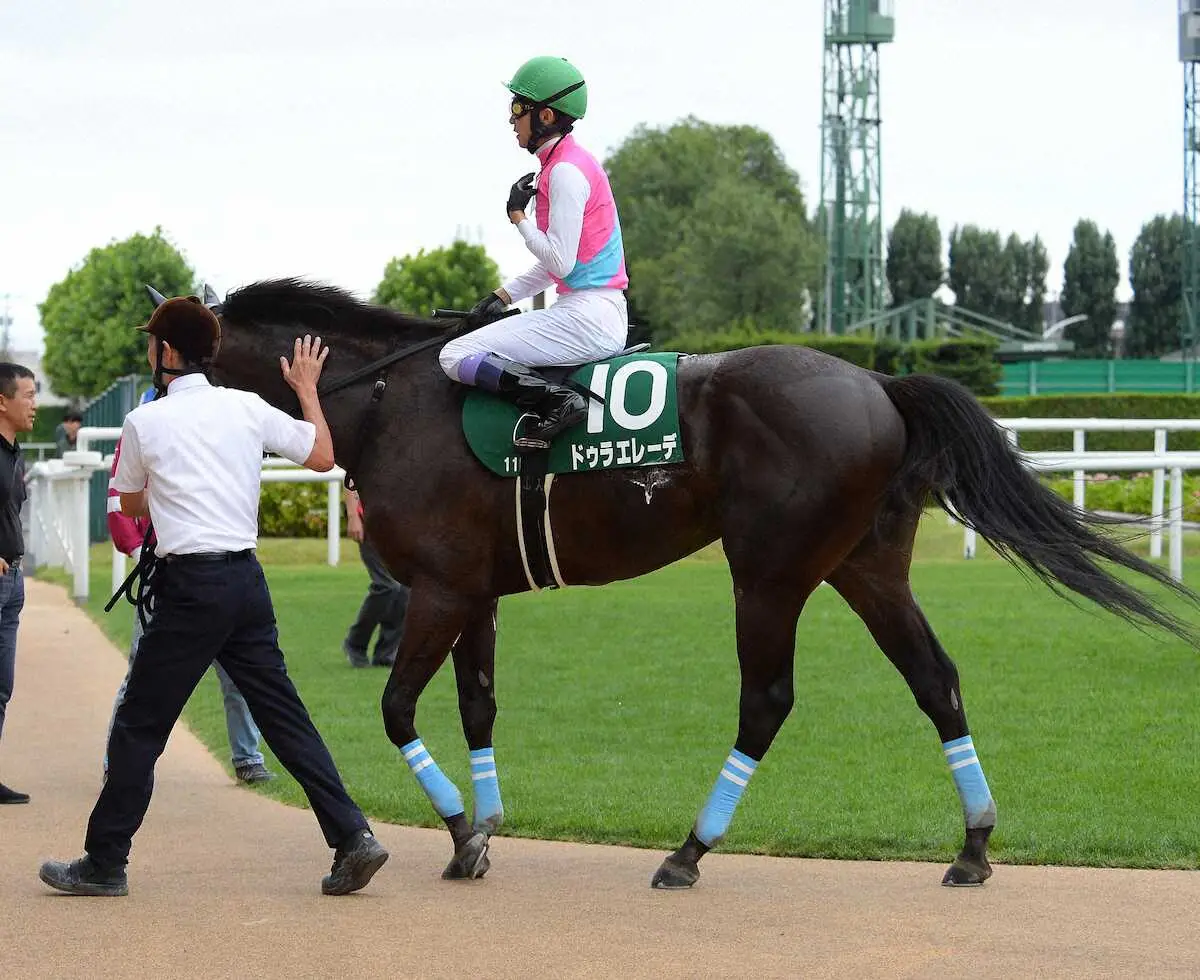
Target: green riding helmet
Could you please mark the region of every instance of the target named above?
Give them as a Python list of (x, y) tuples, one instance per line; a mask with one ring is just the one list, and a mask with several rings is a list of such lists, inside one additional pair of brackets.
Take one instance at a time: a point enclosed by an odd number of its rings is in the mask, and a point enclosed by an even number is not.
[(587, 89), (582, 73), (565, 59), (551, 56), (537, 56), (520, 66), (506, 86), (509, 91), (516, 95), (537, 103), (543, 103), (575, 119), (583, 119), (587, 105)]

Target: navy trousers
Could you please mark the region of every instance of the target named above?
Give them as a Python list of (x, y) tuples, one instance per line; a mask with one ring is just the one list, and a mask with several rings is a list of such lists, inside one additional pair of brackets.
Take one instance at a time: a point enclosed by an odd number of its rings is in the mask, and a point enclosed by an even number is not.
[(381, 557), (371, 544), (365, 539), (359, 543), (360, 556), (370, 578), (370, 584), (355, 620), (349, 628), (343, 644), (344, 651), (365, 660), (372, 635), (378, 625), (379, 631), (374, 650), (374, 658), (377, 662), (394, 659), (401, 642), (410, 591), (408, 587), (396, 581), (387, 570)]
[(334, 848), (369, 824), (347, 793), (329, 753), (288, 676), (280, 648), (272, 603), (262, 569), (252, 552), (241, 552), (217, 560), (191, 559), (160, 561), (154, 575), (155, 612), (143, 637), (128, 679), (125, 697), (116, 712), (107, 749), (109, 773), (90, 818), (85, 843), (87, 854), (103, 869), (125, 866), (133, 838), (151, 802), (154, 767), (186, 702), (213, 661), (219, 662), (240, 690), (268, 745), (304, 790), (328, 844)]

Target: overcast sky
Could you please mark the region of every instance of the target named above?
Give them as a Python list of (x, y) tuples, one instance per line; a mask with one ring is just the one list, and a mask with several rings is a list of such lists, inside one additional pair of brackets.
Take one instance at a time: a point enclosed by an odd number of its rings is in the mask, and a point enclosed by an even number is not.
[[(819, 192), (823, 4), (818, 0), (613, 0), (587, 5), (571, 0), (495, 3), (478, 0), (209, 0), (205, 4), (175, 0), (0, 0), (0, 311), (9, 293), (16, 348), (42, 346), (36, 304), (91, 248), (158, 226), (220, 293), (256, 278), (308, 275), (369, 295), (390, 257), (450, 243), (458, 234), (485, 245), (505, 275), (521, 272), (531, 260), (502, 209), (512, 181), (534, 167), (509, 130), (503, 82), (526, 57), (560, 54), (580, 66), (589, 83), (589, 113), (575, 133), (601, 157), (640, 123), (662, 126), (690, 114), (714, 123), (753, 123), (771, 132), (814, 204)], [(890, 225), (901, 207), (933, 212), (944, 230), (967, 221), (1046, 240), (1051, 259), (1050, 289), (1057, 289), (1074, 221), (1084, 215), (1113, 231), (1125, 273), (1128, 249), (1145, 219), (1182, 208), (1182, 68), (1177, 59), (1177, 0), (896, 0), (896, 41), (881, 54), (885, 222)]]

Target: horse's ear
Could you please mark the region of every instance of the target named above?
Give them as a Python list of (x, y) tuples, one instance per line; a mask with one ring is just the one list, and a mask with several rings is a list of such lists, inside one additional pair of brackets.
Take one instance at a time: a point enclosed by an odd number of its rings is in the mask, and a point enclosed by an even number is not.
[(156, 308), (166, 301), (166, 297), (164, 296), (153, 287), (148, 284), (144, 284)]
[(221, 300), (212, 287), (205, 283), (203, 286), (203, 304), (216, 313), (220, 314), (222, 306)]

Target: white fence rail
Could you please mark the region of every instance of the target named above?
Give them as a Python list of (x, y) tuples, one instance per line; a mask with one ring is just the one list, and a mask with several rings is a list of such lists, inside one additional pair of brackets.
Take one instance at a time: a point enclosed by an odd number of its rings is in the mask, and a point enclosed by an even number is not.
[[(1085, 505), (1087, 472), (1152, 472), (1153, 478), (1150, 549), (1152, 557), (1161, 557), (1164, 526), (1168, 529), (1170, 574), (1182, 582), (1182, 549), (1183, 473), (1200, 469), (1200, 452), (1171, 452), (1167, 446), (1170, 432), (1200, 431), (1200, 419), (1010, 418), (996, 420), (1017, 449), (1021, 431), (1072, 431), (1073, 451), (1022, 454), (1028, 466), (1043, 472), (1072, 472), (1074, 477), (1074, 504), (1081, 508)], [(61, 459), (37, 463), (30, 469), (30, 552), (36, 565), (63, 565), (73, 574), (75, 598), (85, 600), (88, 594), (87, 540), (88, 536), (89, 476), (94, 469), (110, 466), (112, 461), (88, 450), (93, 441), (118, 439), (121, 428), (81, 427), (77, 439), (77, 450)], [(340, 546), (340, 486), (345, 477), (341, 468), (320, 474), (297, 467), (285, 460), (266, 458), (263, 464), (263, 482), (326, 482), (328, 486), (327, 563), (337, 565)], [(1153, 450), (1128, 452), (1089, 452), (1086, 447), (1087, 432), (1138, 431), (1154, 433)], [(113, 591), (125, 577), (125, 557), (113, 549)], [(965, 528), (964, 558), (975, 557), (977, 543), (975, 531)], [(1170, 480), (1170, 506), (1164, 500), (1168, 475)]]
[[(113, 458), (88, 449), (93, 442), (119, 439), (120, 427), (84, 427), (79, 429), (76, 451), (64, 455), (63, 459), (39, 462), (28, 469), (30, 542), (28, 549), (31, 567), (61, 566), (72, 576), (74, 599), (86, 602), (90, 589), (88, 559), (90, 516), (90, 477), (96, 469), (110, 470)], [(262, 482), (323, 482), (327, 484), (327, 564), (337, 566), (340, 555), (341, 519), (341, 488), (346, 474), (341, 468), (319, 473), (299, 467), (287, 460), (270, 457), (263, 460)], [(125, 556), (114, 547), (112, 551), (112, 588), (115, 593), (127, 574)]]
[[(1161, 557), (1164, 526), (1168, 528), (1170, 573), (1176, 581), (1182, 581), (1183, 472), (1200, 470), (1200, 452), (1169, 452), (1168, 437), (1171, 432), (1200, 431), (1200, 419), (1122, 419), (1084, 418), (1066, 419), (1011, 418), (995, 420), (1006, 431), (1013, 446), (1019, 449), (1019, 433), (1030, 431), (1069, 431), (1073, 433), (1073, 450), (1069, 452), (1045, 452), (1023, 453), (1023, 458), (1031, 468), (1044, 472), (1073, 472), (1073, 503), (1081, 509), (1085, 506), (1087, 472), (1152, 472), (1153, 478), (1150, 523), (1150, 551), (1153, 558)], [(1086, 447), (1087, 432), (1152, 432), (1155, 436), (1153, 450), (1118, 452), (1089, 452)], [(975, 557), (976, 533), (967, 527), (964, 539), (964, 557)], [(1163, 506), (1168, 473), (1170, 477), (1170, 511)]]

